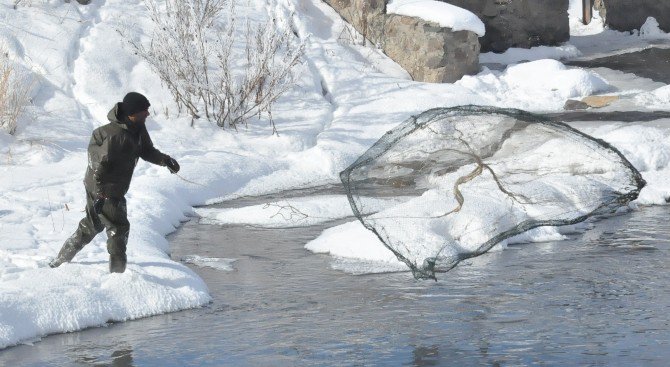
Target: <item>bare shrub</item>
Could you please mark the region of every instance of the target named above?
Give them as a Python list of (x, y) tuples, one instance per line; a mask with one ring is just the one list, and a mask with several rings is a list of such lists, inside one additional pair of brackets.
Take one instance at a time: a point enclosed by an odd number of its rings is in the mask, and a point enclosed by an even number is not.
[[(13, 0), (13, 9), (17, 10), (19, 6), (32, 7), (33, 5), (34, 0)], [(48, 0), (40, 0), (41, 3), (48, 3)], [(70, 2), (70, 0), (65, 0), (66, 4)], [(86, 1), (84, 0), (77, 0), (80, 1)]]
[(160, 2), (150, 0), (146, 2), (154, 27), (152, 41), (148, 46), (132, 40), (121, 32), (139, 56), (146, 60), (157, 73), (165, 86), (169, 89), (178, 107), (178, 112), (187, 112), (193, 120), (204, 117), (220, 126), (236, 128), (241, 124), (247, 125), (250, 118), (267, 113), (275, 134), (276, 130), (271, 114), (272, 104), (288, 89), (293, 85), (294, 79), (291, 69), (297, 64), (304, 50), (302, 44), (294, 45), (291, 30), (282, 30), (273, 20), (254, 26), (248, 21), (241, 25), (236, 22), (235, 0), (168, 0)]
[[(14, 0), (13, 8), (16, 9), (17, 9), (19, 5), (26, 5), (26, 1), (24, 0)], [(28, 2), (28, 7), (30, 4), (30, 2)]]
[(34, 81), (27, 73), (20, 72), (12, 61), (4, 53), (0, 57), (0, 128), (6, 131), (10, 134), (14, 134), (16, 130), (19, 117), (30, 103), (31, 99), (30, 94)]
[(289, 29), (283, 32), (277, 32), (277, 25), (270, 21), (265, 24), (260, 24), (254, 29), (250, 23), (246, 23), (245, 42), (245, 50), (244, 54), (246, 61), (243, 69), (234, 69), (234, 64), (231, 60), (237, 56), (232, 53), (232, 39), (222, 40), (222, 47), (216, 51), (216, 59), (221, 73), (217, 81), (214, 94), (216, 110), (215, 119), (219, 126), (227, 125), (234, 127), (242, 123), (246, 125), (248, 120), (253, 116), (267, 113), (276, 134), (276, 128), (272, 120), (271, 109), (274, 102), (293, 85), (294, 76), (291, 72), (292, 68), (299, 62), (304, 50), (303, 46), (292, 47), (290, 43), (292, 37)]

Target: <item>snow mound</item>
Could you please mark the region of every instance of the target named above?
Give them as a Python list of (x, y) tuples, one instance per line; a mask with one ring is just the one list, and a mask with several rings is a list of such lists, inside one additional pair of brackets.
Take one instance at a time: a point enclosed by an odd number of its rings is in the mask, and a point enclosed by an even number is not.
[(455, 31), (460, 31), (464, 30), (474, 32), (480, 37), (485, 36), (485, 27), (483, 22), (473, 13), (469, 11), (450, 4), (432, 0), (391, 0), (387, 5), (387, 13), (421, 18), (427, 21), (438, 23), (440, 26), (450, 28)]
[(486, 68), (476, 76), (465, 76), (455, 84), (477, 92), (488, 100), (492, 105), (519, 108), (530, 110), (560, 110), (567, 99), (609, 91), (612, 87), (596, 73), (580, 69), (570, 69), (558, 61), (550, 59), (543, 59), (509, 66), (502, 72), (493, 71)]
[(637, 105), (645, 107), (652, 109), (666, 110), (670, 110), (670, 84), (669, 86), (665, 86), (649, 92), (644, 92), (637, 95), (634, 100)]
[(661, 30), (658, 21), (653, 17), (648, 17), (643, 25), (640, 27), (639, 32), (640, 37), (654, 39), (663, 38), (667, 37), (667, 34)]

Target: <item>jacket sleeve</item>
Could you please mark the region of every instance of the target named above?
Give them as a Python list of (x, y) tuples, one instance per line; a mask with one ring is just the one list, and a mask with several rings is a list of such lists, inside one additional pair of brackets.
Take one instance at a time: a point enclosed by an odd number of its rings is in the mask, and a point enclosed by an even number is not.
[(141, 150), (140, 157), (144, 160), (151, 163), (162, 166), (166, 165), (165, 161), (169, 157), (164, 154), (154, 147), (151, 139), (146, 129), (143, 129), (141, 133)]
[(108, 196), (108, 193), (104, 184), (111, 171), (111, 164), (109, 159), (110, 153), (110, 139), (104, 136), (101, 130), (95, 130), (92, 135), (88, 148), (88, 164), (90, 169), (93, 173), (93, 177), (95, 185), (95, 190), (94, 194)]

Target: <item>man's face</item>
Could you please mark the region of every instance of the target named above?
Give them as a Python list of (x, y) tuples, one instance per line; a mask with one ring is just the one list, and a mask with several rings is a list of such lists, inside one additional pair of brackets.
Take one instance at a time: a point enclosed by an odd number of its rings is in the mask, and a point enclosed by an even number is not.
[(150, 114), (148, 110), (144, 110), (146, 111), (141, 111), (129, 116), (129, 118), (132, 122), (137, 123), (141, 123), (141, 124), (145, 123), (146, 119)]

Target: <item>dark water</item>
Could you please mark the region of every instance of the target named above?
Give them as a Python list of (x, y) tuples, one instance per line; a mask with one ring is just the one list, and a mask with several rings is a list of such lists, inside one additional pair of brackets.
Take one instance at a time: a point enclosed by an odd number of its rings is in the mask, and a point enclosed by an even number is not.
[[(633, 74), (659, 82), (670, 84), (670, 48), (651, 47), (640, 51), (620, 54), (588, 60), (565, 61), (566, 65), (588, 68), (595, 68), (602, 67)], [(600, 111), (568, 111), (566, 112), (547, 114), (548, 117), (557, 121), (569, 122), (578, 121), (606, 121), (639, 122), (670, 118), (670, 111), (610, 111), (606, 112)]]
[(563, 122), (603, 121), (616, 121), (621, 122), (636, 123), (654, 121), (662, 119), (670, 119), (670, 111), (613, 111), (609, 112), (577, 111), (568, 111), (566, 112), (543, 114), (548, 118), (554, 121)]
[(670, 48), (664, 48), (652, 47), (640, 51), (614, 55), (591, 60), (577, 61), (567, 61), (566, 65), (592, 68), (601, 67), (622, 71), (627, 73), (631, 73), (660, 82), (670, 84)]
[[(354, 276), (330, 269), (330, 257), (305, 251), (302, 245), (320, 234), (325, 226), (285, 229), (267, 229), (238, 226), (200, 225), (193, 219), (171, 237), (173, 259), (191, 255), (237, 259), (232, 273), (205, 268), (194, 268), (208, 283), (214, 302), (201, 308), (67, 334), (49, 336), (33, 345), (16, 346), (0, 352), (0, 366), (68, 366), (75, 365), (156, 366), (467, 366), (475, 365), (512, 366), (546, 365), (551, 366), (666, 366), (670, 355), (670, 206), (652, 207), (597, 222), (596, 227), (567, 241), (518, 245), (465, 262), (450, 272), (440, 276), (438, 281), (415, 281), (409, 272)], [(234, 206), (256, 204), (258, 199), (245, 199), (225, 205)]]

